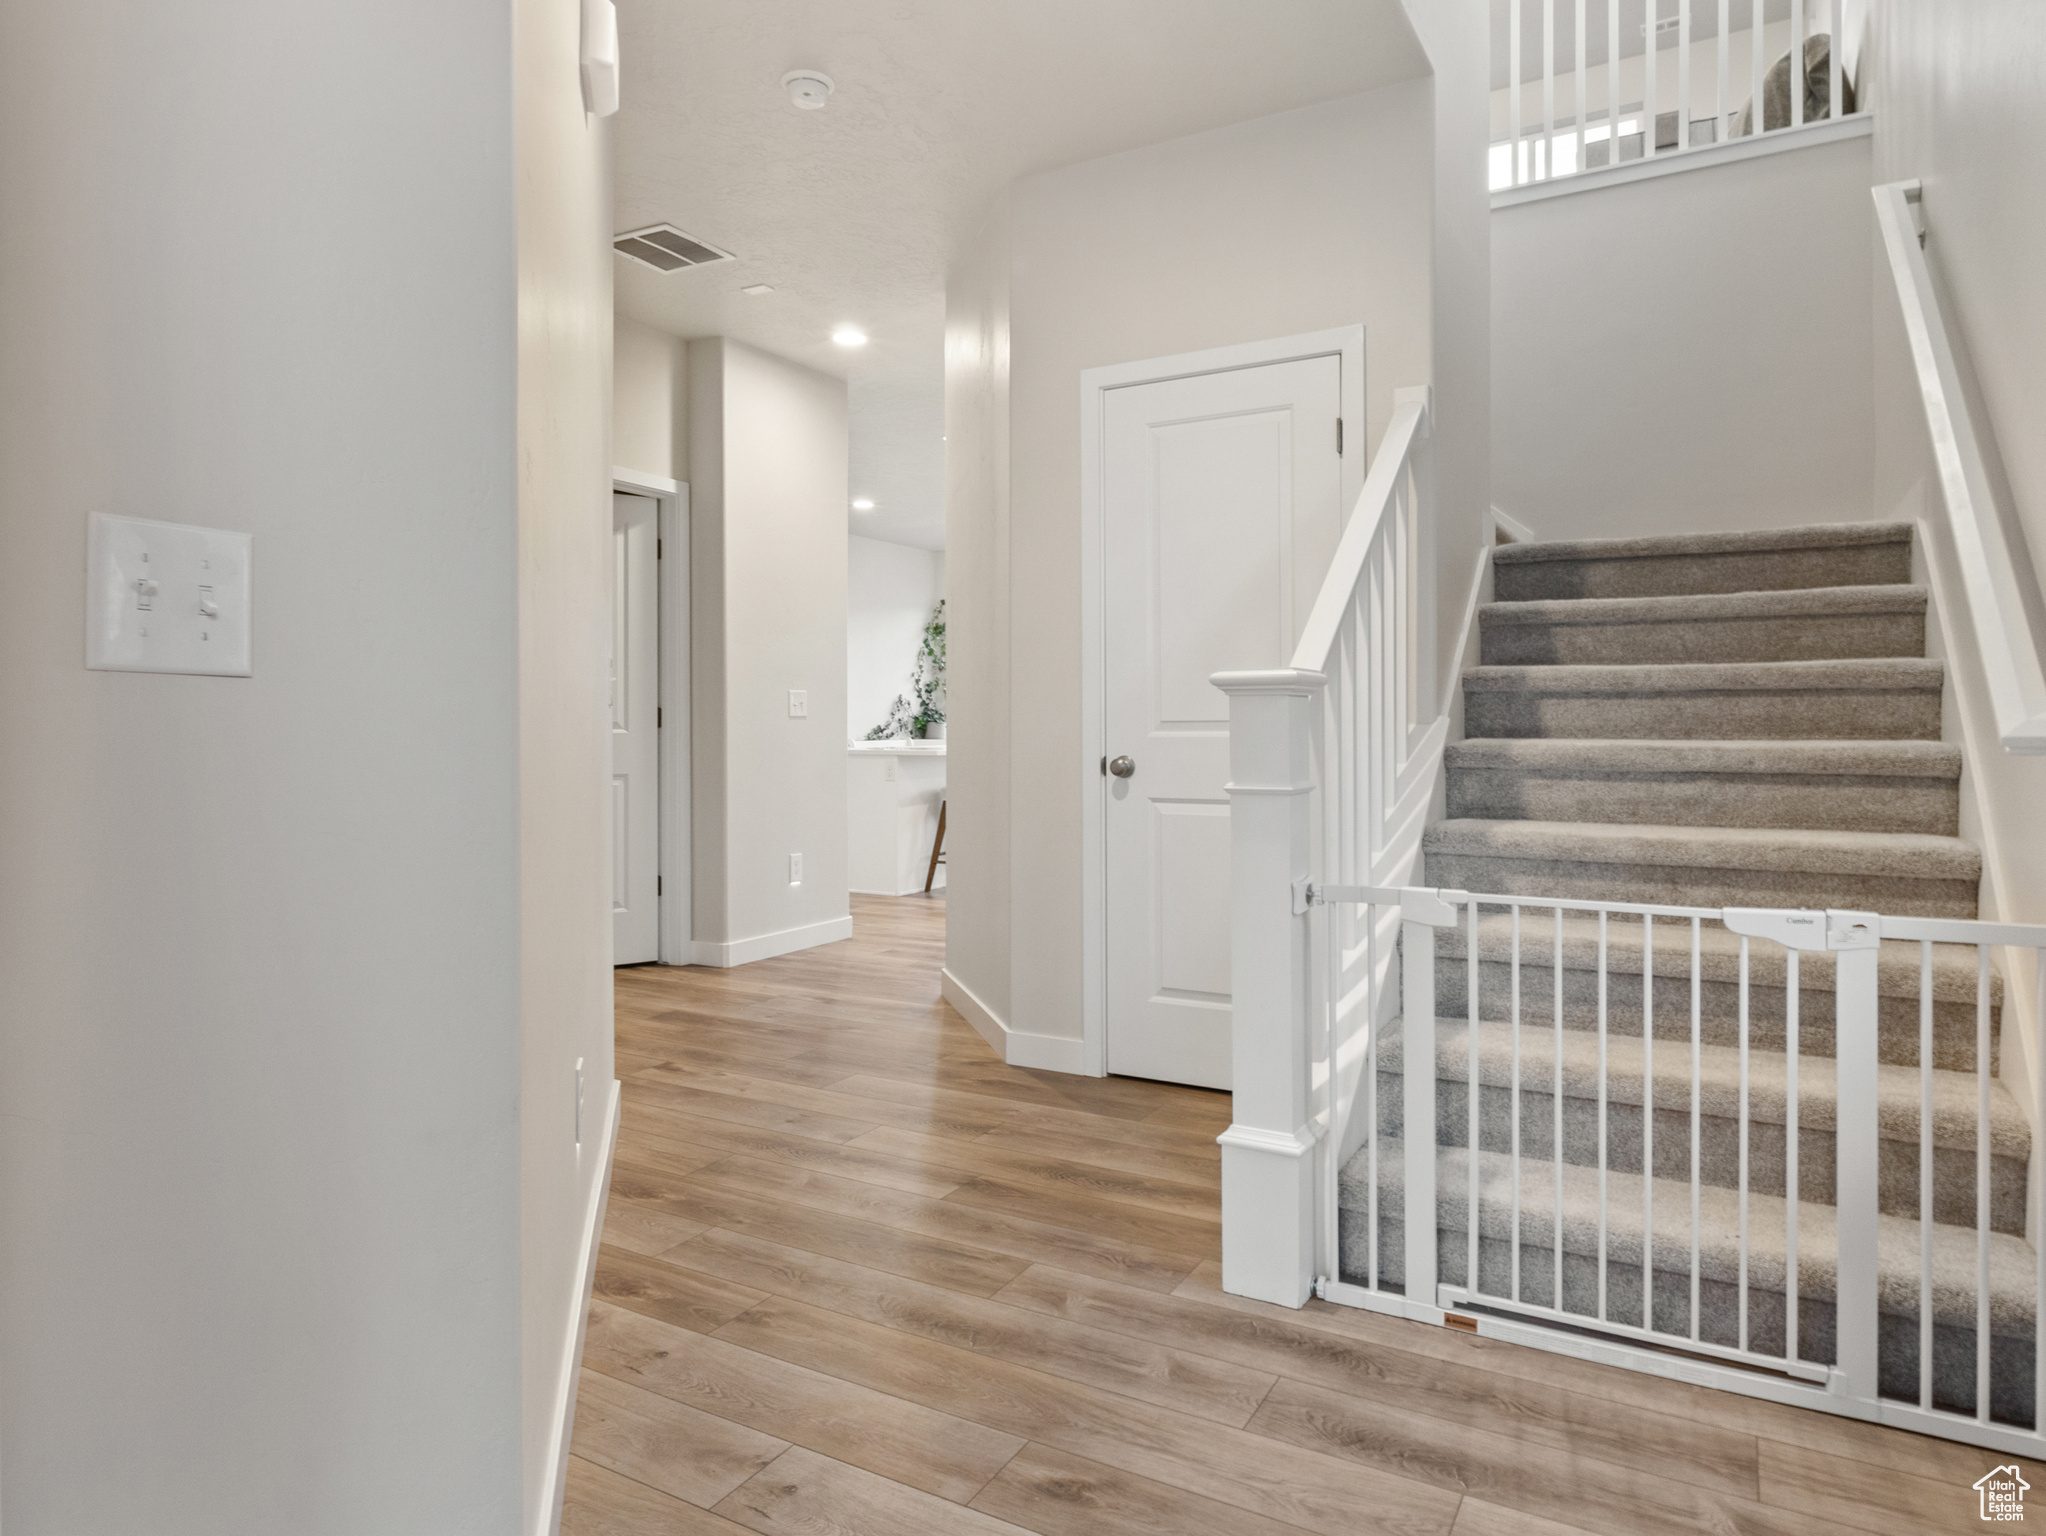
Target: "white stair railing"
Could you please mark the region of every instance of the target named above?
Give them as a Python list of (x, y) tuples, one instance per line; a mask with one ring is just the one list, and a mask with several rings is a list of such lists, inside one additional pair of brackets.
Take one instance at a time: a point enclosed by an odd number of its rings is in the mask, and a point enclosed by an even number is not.
[(1231, 700), (1233, 1124), (1223, 1136), (1223, 1286), (1232, 1292), (1298, 1307), (1310, 1293), (1326, 1245), (1327, 1167), (1343, 1149), (1332, 1111), (1369, 1080), (1370, 1006), (1384, 1007), (1392, 994), (1379, 983), (1391, 962), (1390, 930), (1373, 930), (1348, 913), (1312, 940), (1303, 893), (1309, 881), (1406, 881), (1417, 857), (1447, 728), (1434, 692), (1434, 571), (1429, 390), (1397, 390), (1394, 411), (1288, 668), (1216, 675), (1213, 681)]
[[(1753, 134), (1793, 129), (1840, 113), (1837, 105), (1853, 92), (1843, 68), (1844, 0), (1790, 0), (1787, 17), (1755, 27), (1756, 5), (1738, 12), (1729, 0), (1508, 0), (1504, 57), (1494, 61), (1507, 83), (1494, 92), (1490, 186), (1500, 190), (1702, 148)], [(1787, 100), (1778, 114), (1749, 104), (1766, 102), (1765, 76), (1781, 60), (1789, 74)], [(1820, 36), (1830, 40), (1822, 74), (1808, 72), (1806, 43)]]
[(2013, 550), (1998, 516), (1983, 440), (1976, 427), (1927, 263), (1919, 224), (1920, 184), (1914, 181), (1879, 185), (1871, 191), (1924, 410), (1938, 486), (1957, 565), (1967, 615), (1990, 694), (1999, 740), (2006, 751), (2019, 755), (2046, 755), (2046, 674), (2018, 586), (2023, 550)]

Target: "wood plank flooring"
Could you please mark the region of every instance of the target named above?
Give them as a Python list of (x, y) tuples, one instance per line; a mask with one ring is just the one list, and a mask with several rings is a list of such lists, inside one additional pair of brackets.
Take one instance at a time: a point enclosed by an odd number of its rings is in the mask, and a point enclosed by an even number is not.
[(2006, 1457), (1317, 1302), (1295, 1313), (1220, 1292), (1217, 1133), (1228, 1123), (1227, 1096), (1133, 1080), (1079, 1078), (1007, 1068), (938, 996), (944, 902), (855, 897), (852, 941), (733, 970), (630, 968), (616, 974), (623, 1119), (578, 1403), (563, 1528), (567, 1536), (810, 1536), (1349, 1536), (1661, 1536), (1902, 1536), (1980, 1529), (1971, 1483)]

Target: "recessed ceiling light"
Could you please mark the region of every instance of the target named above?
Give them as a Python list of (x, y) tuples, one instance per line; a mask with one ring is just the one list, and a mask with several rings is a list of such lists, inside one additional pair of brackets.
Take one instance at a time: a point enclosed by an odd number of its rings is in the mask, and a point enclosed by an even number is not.
[(852, 508), (857, 511), (869, 511), (874, 509), (875, 505), (873, 500), (866, 498), (858, 498), (851, 502)]
[(831, 339), (837, 344), (844, 347), (857, 347), (865, 345), (868, 340), (867, 335), (855, 327), (848, 325), (843, 325), (836, 328), (832, 333)]
[(742, 294), (752, 297), (764, 296), (774, 291), (773, 287), (764, 283), (744, 286), (740, 290)]

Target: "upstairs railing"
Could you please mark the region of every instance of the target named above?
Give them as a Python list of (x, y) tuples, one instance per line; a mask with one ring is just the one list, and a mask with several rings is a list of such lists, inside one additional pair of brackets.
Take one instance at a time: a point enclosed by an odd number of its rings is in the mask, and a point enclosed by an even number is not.
[(1493, 129), (1489, 181), (1493, 191), (1569, 176), (1634, 160), (1649, 160), (1760, 133), (1789, 129), (1854, 110), (1852, 82), (1843, 68), (1840, 0), (1494, 0)]
[(1952, 542), (1969, 622), (1990, 693), (1998, 738), (2006, 751), (2020, 755), (2046, 755), (2046, 677), (2019, 587), (2023, 551), (2012, 548), (1997, 514), (1985, 443), (1973, 418), (1923, 248), (1924, 237), (1918, 219), (1920, 187), (1914, 180), (1872, 188), (1877, 217), (1922, 400), (1940, 496)]
[(1230, 1291), (1299, 1306), (1316, 1272), (1326, 1157), (1311, 1156), (1330, 1126), (1332, 1105), (1356, 1093), (1370, 1036), (1367, 1005), (1391, 994), (1378, 984), (1392, 962), (1391, 932), (1354, 915), (1328, 925), (1318, 945), (1300, 918), (1309, 881), (1403, 882), (1417, 859), (1447, 725), (1436, 698), (1433, 524), (1429, 390), (1403, 389), (1288, 668), (1216, 675), (1213, 682), (1231, 697), (1233, 1125), (1223, 1137), (1224, 1284)]

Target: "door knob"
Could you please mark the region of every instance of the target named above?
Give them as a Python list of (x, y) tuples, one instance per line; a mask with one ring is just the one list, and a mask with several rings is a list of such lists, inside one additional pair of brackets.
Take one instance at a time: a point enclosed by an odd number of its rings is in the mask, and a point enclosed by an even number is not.
[(1111, 760), (1108, 767), (1110, 773), (1119, 778), (1129, 778), (1134, 774), (1136, 766), (1134, 759), (1127, 755), (1119, 755)]

